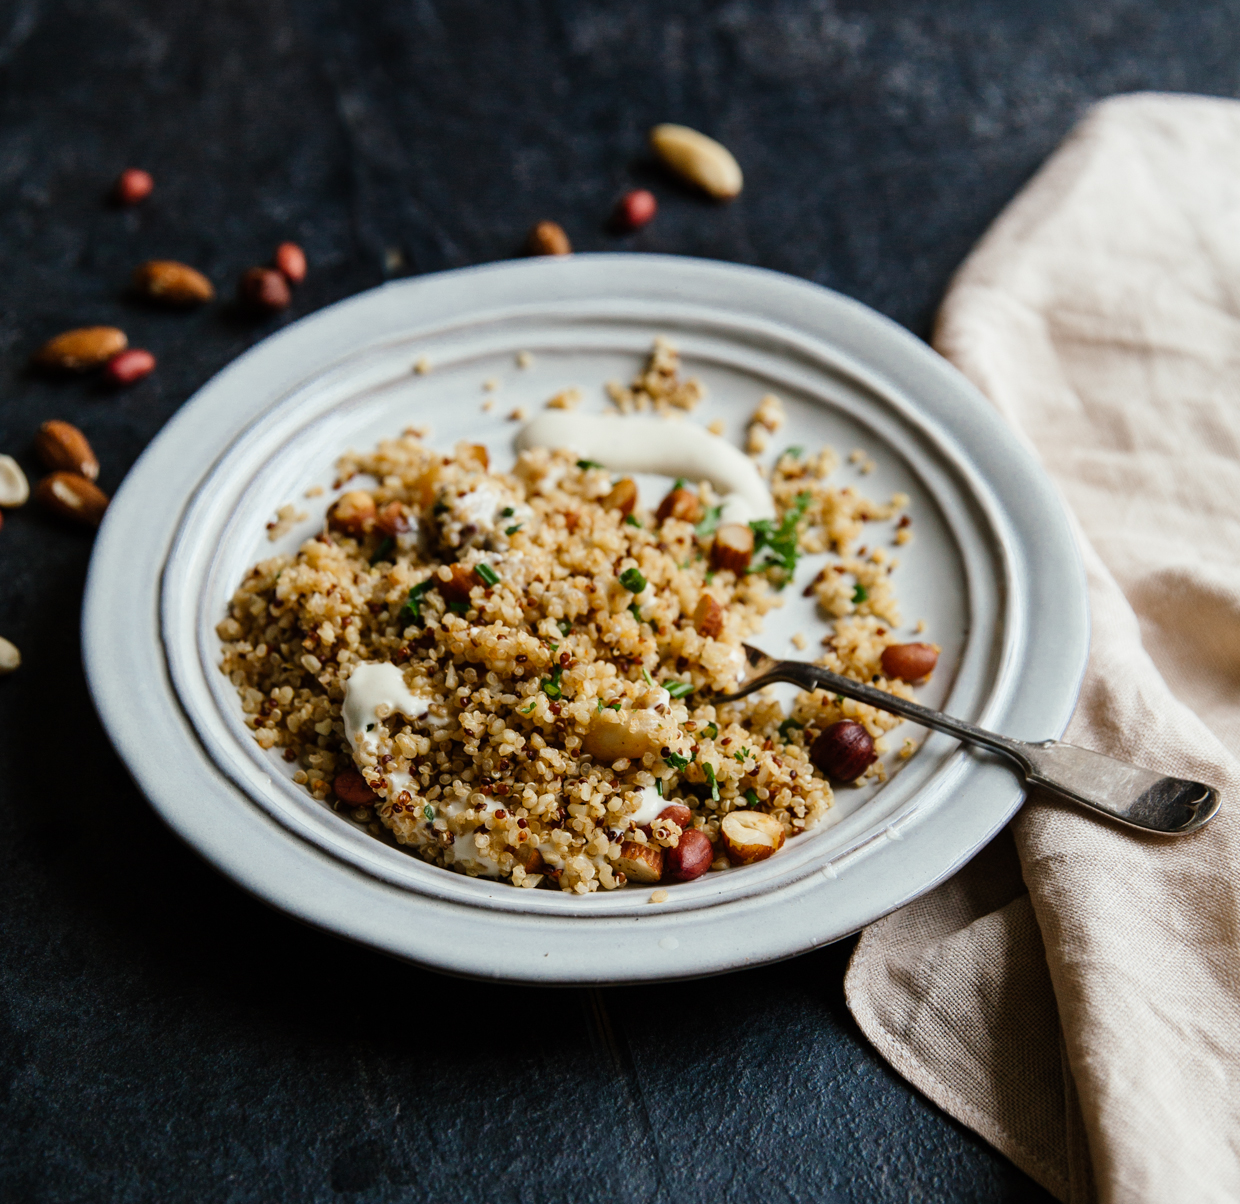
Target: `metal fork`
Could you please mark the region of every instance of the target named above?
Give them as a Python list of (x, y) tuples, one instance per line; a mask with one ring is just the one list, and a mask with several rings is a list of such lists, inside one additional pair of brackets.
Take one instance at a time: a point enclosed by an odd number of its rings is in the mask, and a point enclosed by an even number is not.
[(1085, 749), (1053, 740), (1034, 743), (1011, 739), (808, 663), (775, 659), (746, 644), (747, 669), (736, 692), (718, 697), (720, 702), (737, 700), (771, 683), (788, 682), (806, 690), (822, 689), (859, 701), (994, 752), (1016, 763), (1027, 784), (1042, 787), (1063, 798), (1135, 828), (1166, 835), (1184, 835), (1202, 828), (1217, 812), (1221, 803), (1217, 789), (1202, 783), (1168, 776)]

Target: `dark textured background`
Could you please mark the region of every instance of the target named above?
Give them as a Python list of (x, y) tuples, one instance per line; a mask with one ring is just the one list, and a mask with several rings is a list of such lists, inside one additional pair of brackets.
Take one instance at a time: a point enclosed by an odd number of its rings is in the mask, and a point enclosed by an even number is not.
[[(533, 220), (559, 219), (581, 249), (637, 248), (718, 257), (789, 271), (859, 297), (924, 335), (953, 267), (1093, 98), (1148, 87), (1235, 95), (1240, 85), (1240, 4), (1126, 0), (1030, 5), (1007, 0), (731, 3), (363, 0), (11, 0), (0, 5), (0, 445), (34, 472), (29, 440), (44, 418), (70, 419), (94, 440), (109, 492), (168, 416), (212, 374), (278, 323), (246, 323), (221, 304), (184, 316), (130, 305), (122, 287), (134, 263), (153, 256), (187, 259), (225, 286), (286, 236), (305, 244), (313, 273), (284, 322), (384, 279), (513, 256)], [(25, 667), (0, 685), (0, 1199), (45, 1201), (390, 1200), (1048, 1200), (1032, 1182), (905, 1086), (864, 1043), (842, 1003), (843, 945), (779, 966), (702, 983), (591, 992), (526, 990), (450, 981), (345, 945), (266, 910), (213, 873), (165, 832), (127, 779), (92, 714), (79, 665), (76, 618), (91, 539), (28, 508), (7, 515), (0, 536), (0, 632), (23, 648)], [(125, 393), (30, 377), (22, 367), (30, 350), (61, 328), (115, 322), (161, 358), (157, 374)], [(745, 166), (747, 190), (730, 208), (706, 204), (657, 174), (643, 154), (643, 131), (656, 120), (680, 120), (721, 137)], [(636, 181), (652, 186), (663, 204), (655, 224), (625, 240), (604, 229), (612, 200)], [(152, 170), (158, 191), (141, 209), (120, 212), (103, 203), (110, 180), (129, 163)]]

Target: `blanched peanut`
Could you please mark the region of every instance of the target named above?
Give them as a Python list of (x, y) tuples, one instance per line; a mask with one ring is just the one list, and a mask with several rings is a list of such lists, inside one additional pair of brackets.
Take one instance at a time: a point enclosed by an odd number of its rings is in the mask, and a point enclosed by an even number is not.
[(939, 652), (934, 645), (923, 643), (889, 645), (882, 653), (881, 664), (884, 675), (891, 679), (899, 679), (909, 682), (919, 681), (929, 675), (936, 666)]
[(629, 880), (641, 883), (657, 883), (663, 875), (664, 859), (664, 850), (659, 846), (628, 841), (621, 843), (620, 854), (615, 864), (617, 869), (626, 875)]
[(340, 497), (327, 511), (327, 521), (329, 526), (356, 537), (360, 537), (370, 531), (374, 524), (376, 513), (375, 503), (370, 494), (363, 491), (349, 491)]
[(705, 638), (718, 638), (724, 627), (724, 610), (714, 597), (704, 593), (700, 598), (693, 614), (693, 625), (697, 634)]
[(711, 567), (717, 571), (728, 570), (739, 576), (745, 573), (752, 559), (754, 548), (754, 533), (747, 524), (724, 524), (717, 529), (710, 555)]
[(728, 859), (735, 865), (747, 865), (766, 859), (779, 849), (784, 842), (784, 831), (779, 821), (766, 813), (749, 810), (733, 811), (725, 816), (720, 827), (720, 833)]
[(602, 500), (602, 504), (605, 508), (619, 510), (622, 515), (627, 516), (633, 511), (638, 499), (638, 487), (632, 479), (626, 477), (617, 482), (610, 491)]
[(660, 523), (669, 518), (674, 518), (685, 522), (696, 523), (702, 519), (702, 507), (697, 494), (685, 488), (675, 488), (666, 495), (661, 502), (656, 513), (656, 517)]
[(663, 876), (666, 880), (679, 881), (689, 881), (701, 876), (710, 869), (714, 855), (710, 841), (704, 833), (695, 829), (689, 829), (682, 833), (677, 847), (664, 850)]

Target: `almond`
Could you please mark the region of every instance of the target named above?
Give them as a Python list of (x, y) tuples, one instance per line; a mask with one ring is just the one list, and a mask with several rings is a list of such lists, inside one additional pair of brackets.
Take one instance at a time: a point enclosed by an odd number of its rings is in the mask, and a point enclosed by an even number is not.
[(15, 508), (25, 504), (29, 497), (30, 491), (26, 476), (16, 461), (9, 455), (0, 455), (0, 507)]
[(715, 639), (722, 633), (724, 622), (723, 608), (713, 596), (703, 593), (693, 613), (693, 623), (696, 633), (705, 638)]
[(626, 841), (621, 844), (619, 857), (614, 864), (616, 868), (632, 881), (642, 883), (656, 883), (662, 878), (664, 855), (662, 848), (649, 844), (642, 844), (632, 841)]
[(652, 129), (649, 136), (651, 147), (663, 162), (676, 174), (718, 199), (731, 199), (741, 192), (743, 184), (742, 172), (736, 160), (726, 148), (716, 141), (690, 128), (674, 124), (661, 124)]
[(36, 366), (56, 371), (83, 372), (102, 365), (125, 349), (128, 341), (124, 332), (115, 327), (97, 326), (69, 330), (55, 337), (38, 350), (32, 358)]
[(528, 237), (528, 247), (531, 255), (542, 255), (561, 256), (571, 254), (572, 248), (567, 235), (561, 226), (551, 221), (543, 221), (534, 226)]
[(717, 571), (728, 570), (739, 576), (746, 572), (752, 558), (754, 546), (754, 532), (747, 524), (724, 524), (717, 529), (710, 555), (711, 567)]
[(169, 260), (152, 260), (141, 265), (133, 272), (132, 285), (136, 292), (147, 299), (169, 305), (186, 306), (199, 304), (211, 301), (215, 295), (214, 287), (204, 275), (186, 264)]
[(54, 513), (92, 527), (98, 527), (110, 500), (93, 482), (75, 473), (58, 470), (38, 482), (35, 492), (36, 499)]
[(57, 420), (51, 420), (43, 423), (37, 432), (34, 445), (36, 454), (48, 470), (62, 470), (78, 474), (92, 481), (96, 480), (99, 472), (99, 463), (87, 439), (80, 430), (69, 423)]
[(767, 813), (748, 810), (738, 810), (725, 815), (720, 827), (720, 834), (728, 859), (735, 865), (746, 865), (767, 859), (784, 844), (784, 830), (779, 821)]

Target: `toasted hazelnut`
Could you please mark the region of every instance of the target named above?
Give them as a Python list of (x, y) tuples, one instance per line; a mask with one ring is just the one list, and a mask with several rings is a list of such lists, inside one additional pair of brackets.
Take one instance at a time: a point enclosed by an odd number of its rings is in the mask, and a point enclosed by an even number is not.
[(543, 872), (544, 862), (540, 851), (534, 844), (527, 844), (515, 847), (513, 853), (515, 860), (522, 865), (527, 874), (537, 874)]
[(57, 471), (42, 479), (35, 488), (36, 499), (53, 513), (91, 527), (98, 527), (108, 506), (109, 498), (91, 481), (75, 472)]
[(374, 521), (374, 527), (388, 537), (393, 537), (410, 531), (411, 524), (402, 503), (394, 501), (385, 506), (377, 515)]
[(747, 524), (724, 524), (717, 529), (710, 553), (710, 561), (712, 568), (718, 571), (728, 570), (739, 576), (745, 573), (752, 559), (754, 547), (754, 532)]
[(881, 665), (884, 675), (890, 679), (899, 679), (908, 682), (920, 681), (929, 675), (936, 666), (939, 654), (938, 648), (933, 645), (924, 643), (892, 644), (882, 652)]
[(624, 841), (621, 845), (619, 857), (614, 864), (631, 881), (642, 883), (654, 883), (659, 881), (663, 875), (664, 859), (664, 850), (659, 846), (628, 841)]
[(873, 739), (863, 725), (854, 720), (845, 719), (832, 724), (819, 734), (811, 746), (809, 755), (812, 763), (831, 779), (844, 782), (856, 781), (876, 758)]
[(551, 221), (541, 221), (533, 227), (528, 238), (528, 246), (531, 254), (540, 255), (561, 256), (571, 254), (572, 248), (567, 235), (561, 226)]
[(714, 856), (710, 840), (702, 831), (690, 828), (682, 833), (677, 846), (664, 850), (664, 879), (676, 881), (689, 881), (701, 876), (710, 869)]
[(665, 807), (656, 818), (670, 821), (675, 823), (684, 831), (688, 830), (692, 822), (692, 814), (689, 808), (683, 804), (673, 803)]
[(656, 512), (656, 517), (659, 522), (672, 518), (691, 523), (698, 523), (702, 517), (702, 507), (698, 495), (692, 491), (684, 488), (674, 488), (663, 498)]
[(720, 832), (727, 858), (735, 865), (747, 865), (766, 859), (781, 847), (785, 840), (783, 827), (774, 817), (762, 812), (748, 810), (732, 811), (725, 816), (720, 826)]
[(704, 638), (716, 639), (721, 634), (724, 624), (724, 611), (718, 601), (710, 594), (702, 593), (693, 614), (693, 623), (695, 631)]
[(459, 564), (453, 564), (450, 568), (450, 576), (446, 580), (436, 573), (432, 577), (435, 587), (447, 603), (468, 603), (470, 599), (470, 592), (479, 582), (473, 571)]
[(92, 481), (98, 479), (99, 463), (85, 435), (75, 426), (59, 420), (49, 420), (41, 425), (35, 437), (35, 451), (44, 466), (50, 470), (62, 470), (80, 475)]
[(84, 372), (102, 365), (126, 348), (128, 340), (124, 332), (118, 328), (106, 326), (95, 326), (66, 331), (47, 342), (31, 358), (36, 366), (58, 372)]
[(602, 500), (603, 508), (618, 510), (622, 515), (627, 517), (634, 509), (638, 499), (638, 487), (632, 479), (627, 477), (619, 480)]
[(644, 710), (618, 712), (611, 710), (604, 710), (593, 718), (590, 728), (582, 742), (582, 750), (601, 764), (611, 764), (620, 759), (638, 760), (648, 752), (655, 754), (667, 738), (658, 716), (653, 712)]
[(333, 782), (333, 790), (339, 799), (352, 807), (368, 806), (376, 802), (379, 796), (372, 790), (361, 773), (354, 769), (346, 769), (337, 775)]
[(327, 511), (327, 521), (329, 526), (359, 539), (373, 528), (376, 516), (376, 507), (372, 496), (364, 491), (356, 490), (343, 494)]
[(170, 305), (187, 306), (209, 302), (215, 295), (214, 287), (204, 275), (188, 265), (176, 261), (152, 260), (140, 265), (133, 273), (132, 284), (135, 291), (146, 299)]

